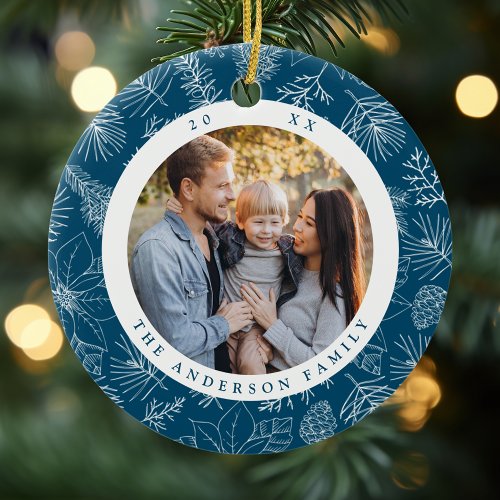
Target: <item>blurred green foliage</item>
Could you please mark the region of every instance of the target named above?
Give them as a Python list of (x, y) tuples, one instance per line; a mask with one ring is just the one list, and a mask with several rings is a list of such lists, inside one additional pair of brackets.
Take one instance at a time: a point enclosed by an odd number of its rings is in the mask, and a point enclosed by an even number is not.
[[(225, 457), (192, 450), (162, 438), (125, 415), (94, 386), (67, 344), (54, 360), (32, 363), (2, 334), (0, 338), (0, 492), (2, 498), (170, 497), (175, 498), (367, 498), (496, 498), (498, 425), (500, 410), (495, 400), (499, 384), (500, 226), (498, 150), (500, 128), (498, 108), (484, 120), (469, 119), (459, 112), (454, 101), (455, 88), (462, 77), (474, 73), (488, 74), (499, 86), (500, 2), (493, 0), (407, 0), (412, 18), (394, 26), (401, 48), (392, 56), (385, 55), (347, 34), (346, 47), (334, 61), (360, 77), (392, 102), (417, 132), (436, 165), (451, 208), (454, 242), (454, 274), (444, 315), (428, 353), (435, 361), (443, 398), (422, 430), (411, 433), (400, 429), (397, 406), (384, 407), (345, 433), (311, 447), (271, 457)], [(2, 70), (0, 74), (1, 143), (0, 198), (0, 314), (3, 319), (10, 309), (25, 301), (38, 302), (54, 314), (46, 276), (46, 240), (52, 198), (67, 157), (92, 116), (78, 111), (72, 103), (67, 82), (57, 83), (53, 47), (58, 34), (67, 29), (83, 29), (93, 37), (98, 51), (94, 63), (110, 68), (122, 87), (150, 67), (148, 60), (166, 47), (155, 47), (155, 26), (163, 23), (180, 1), (48, 1), (6, 0), (0, 7), (0, 37)], [(328, 44), (315, 36), (319, 56), (332, 58)]]

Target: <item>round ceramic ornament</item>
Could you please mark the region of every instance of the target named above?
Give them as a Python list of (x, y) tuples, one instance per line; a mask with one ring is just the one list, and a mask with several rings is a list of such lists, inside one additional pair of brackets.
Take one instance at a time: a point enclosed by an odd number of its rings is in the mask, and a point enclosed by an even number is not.
[[(63, 172), (53, 206), (49, 238), (49, 269), (51, 286), (60, 319), (73, 350), (96, 383), (119, 406), (148, 427), (180, 443), (205, 450), (231, 454), (265, 454), (291, 450), (334, 436), (365, 418), (396, 390), (416, 365), (427, 346), (443, 309), (451, 270), (451, 229), (446, 201), (436, 171), (418, 138), (394, 107), (360, 79), (333, 64), (305, 54), (278, 47), (261, 46), (256, 78), (261, 90), (261, 99), (254, 107), (239, 107), (232, 99), (232, 86), (247, 73), (250, 43), (206, 49), (171, 60), (145, 73), (117, 94), (91, 122), (74, 149)], [(155, 330), (133, 291), (127, 248), (130, 224), (136, 203), (149, 178), (169, 155), (198, 136), (241, 125), (273, 128), (287, 131), (313, 143), (336, 159), (355, 185), (363, 201), (370, 221), (373, 252), (370, 279), (361, 305), (350, 324), (329, 347), (297, 366), (265, 375), (240, 375), (221, 372), (190, 359), (168, 343), (169, 334)]]

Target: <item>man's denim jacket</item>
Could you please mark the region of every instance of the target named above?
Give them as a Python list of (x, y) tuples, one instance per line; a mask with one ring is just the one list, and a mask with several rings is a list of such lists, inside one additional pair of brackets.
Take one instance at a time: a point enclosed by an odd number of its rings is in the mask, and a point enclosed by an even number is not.
[[(280, 237), (277, 243), (285, 261), (284, 276), (281, 289), (281, 293), (277, 301), (277, 307), (279, 307), (294, 296), (297, 291), (299, 278), (303, 268), (303, 258), (293, 251), (293, 236), (285, 234)], [(222, 224), (213, 226), (219, 239), (219, 252), (221, 259), (223, 270), (233, 266), (243, 258), (245, 251), (244, 246), (246, 239), (244, 231), (239, 229), (237, 225), (232, 222), (228, 221)]]
[[(172, 212), (167, 211), (163, 220), (144, 233), (139, 240), (133, 252), (131, 271), (133, 287), (144, 312), (151, 323), (170, 345), (189, 358), (207, 367), (214, 368), (214, 349), (229, 337), (229, 323), (221, 316), (211, 316), (212, 306), (212, 292), (207, 285), (209, 275), (204, 256), (189, 228), (181, 218)], [(219, 242), (213, 230), (207, 225), (210, 245), (214, 248), (214, 254), (221, 282), (218, 304), (223, 299), (223, 278), (218, 251)]]

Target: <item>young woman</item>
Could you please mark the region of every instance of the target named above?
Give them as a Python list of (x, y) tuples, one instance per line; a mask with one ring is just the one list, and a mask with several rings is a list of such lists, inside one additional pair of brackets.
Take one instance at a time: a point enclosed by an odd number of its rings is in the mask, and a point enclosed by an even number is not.
[(304, 269), (300, 277), (296, 295), (281, 307), (277, 313), (275, 296), (271, 288), (268, 299), (255, 284), (241, 286), (242, 295), (251, 307), (255, 321), (265, 329), (264, 337), (275, 349), (275, 355), (271, 365), (276, 370), (283, 370), (307, 361), (328, 347), (342, 332), (351, 321), (360, 306), (365, 288), (365, 283), (361, 257), (360, 225), (358, 209), (351, 195), (343, 189), (335, 188), (326, 190), (314, 190), (309, 194), (293, 228), (295, 239), (293, 250), (304, 258)]

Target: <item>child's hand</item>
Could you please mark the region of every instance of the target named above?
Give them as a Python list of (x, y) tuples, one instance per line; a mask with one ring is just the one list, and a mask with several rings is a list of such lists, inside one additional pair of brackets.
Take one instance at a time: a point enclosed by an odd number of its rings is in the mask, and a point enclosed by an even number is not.
[(273, 360), (274, 356), (273, 349), (270, 343), (260, 335), (258, 336), (257, 336), (256, 340), (259, 346), (259, 349), (258, 347), (260, 353), (263, 358), (265, 364), (267, 364), (271, 361)]
[(183, 207), (181, 203), (174, 197), (167, 199), (166, 209), (175, 213), (178, 214), (182, 213), (183, 209)]

